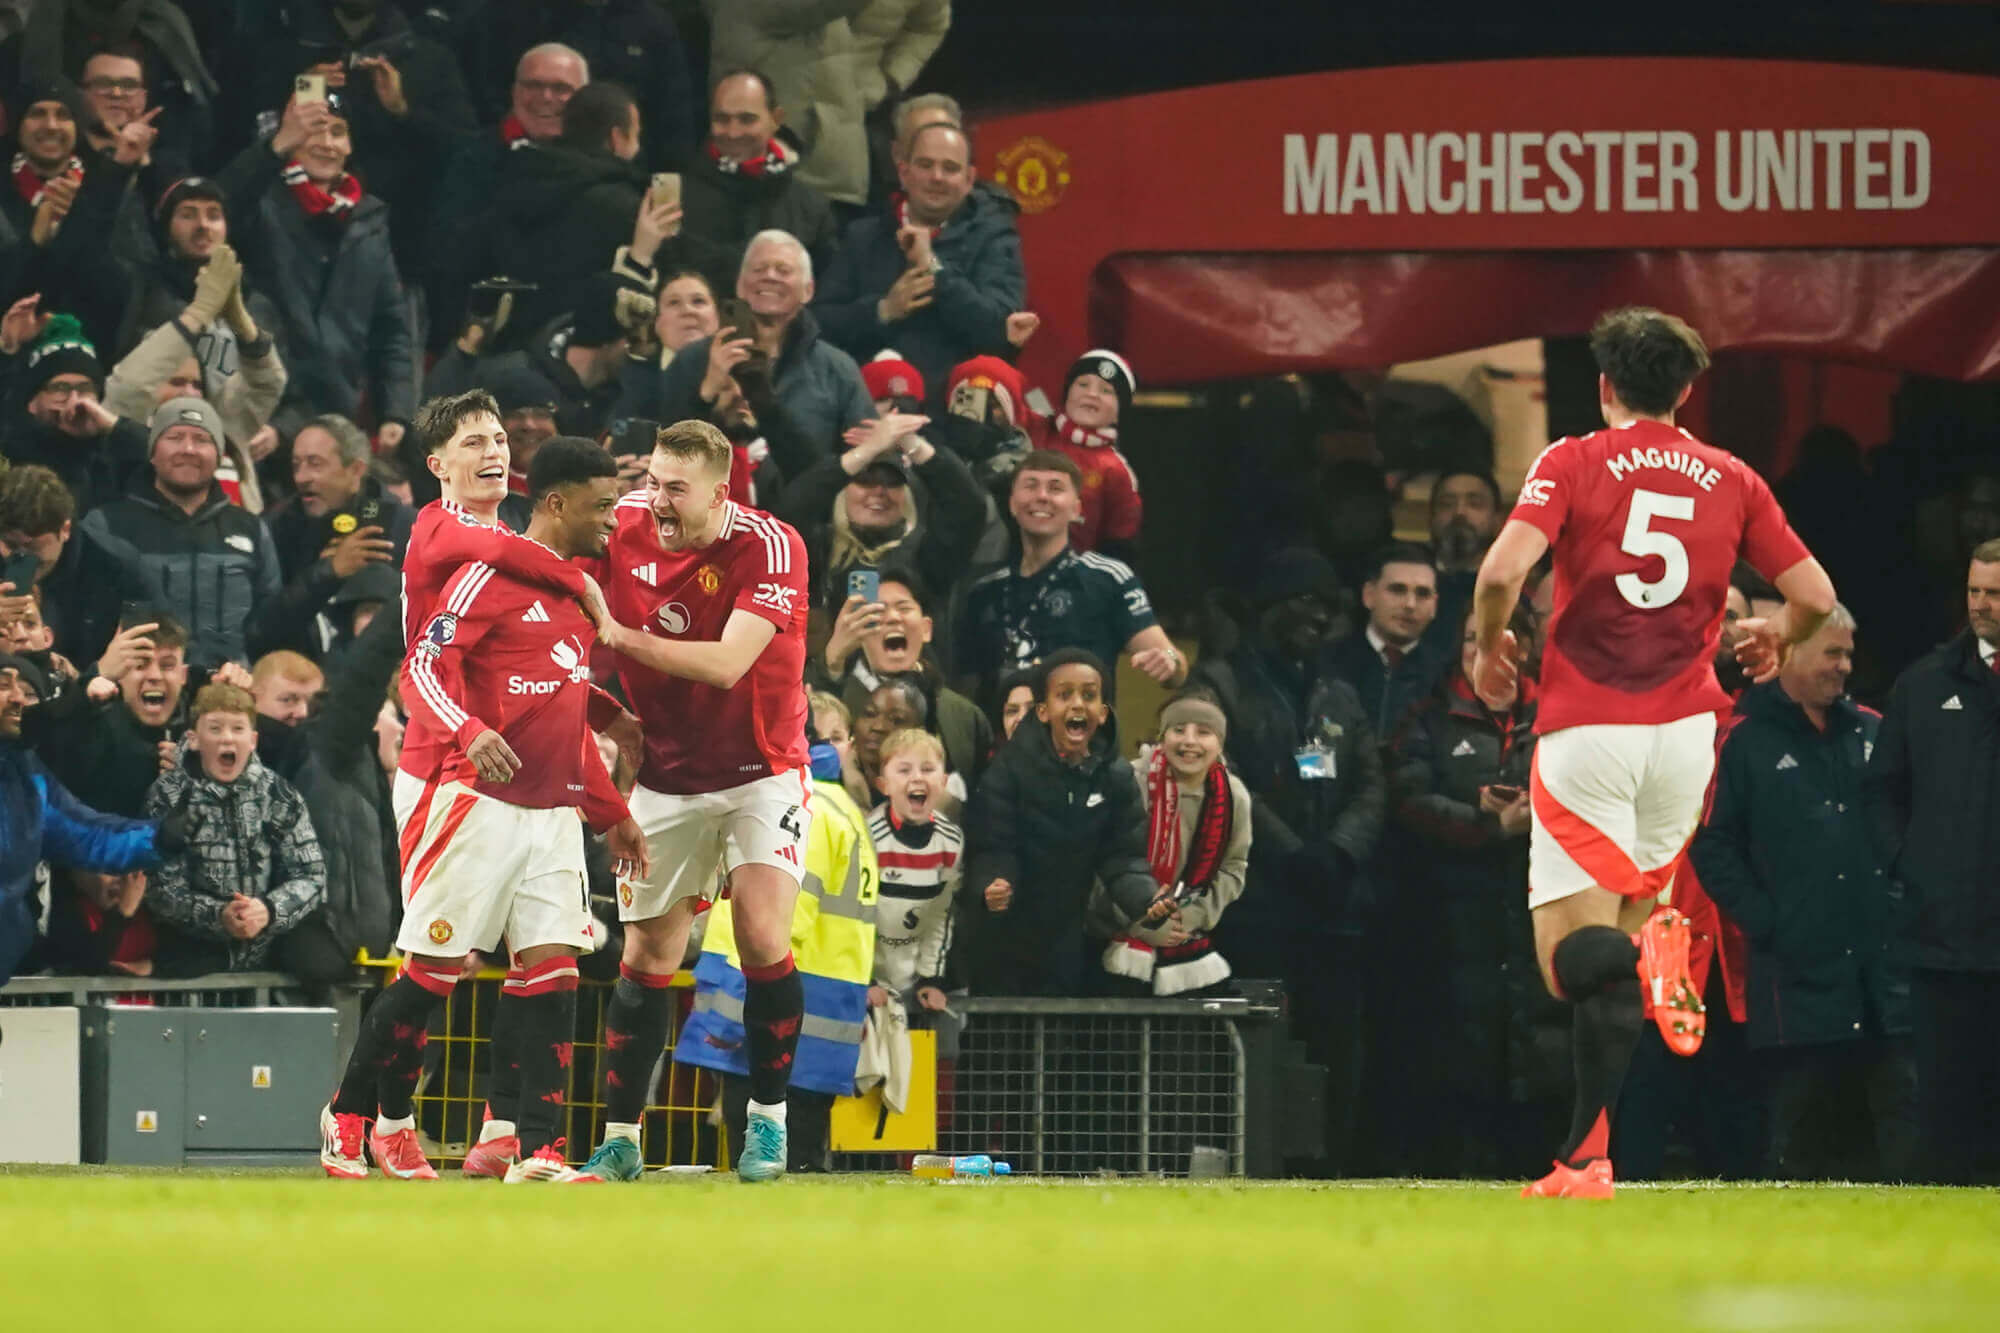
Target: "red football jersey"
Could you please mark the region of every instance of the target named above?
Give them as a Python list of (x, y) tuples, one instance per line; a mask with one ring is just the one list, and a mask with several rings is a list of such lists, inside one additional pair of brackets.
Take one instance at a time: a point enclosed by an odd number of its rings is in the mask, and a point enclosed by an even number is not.
[(503, 525), (482, 523), (462, 507), (442, 499), (425, 506), (415, 519), (402, 567), (405, 644), (412, 644), (431, 618), (445, 584), (467, 561), (482, 561), (511, 576), (548, 589), (564, 599), (581, 598), (583, 590), (582, 570), (538, 543), (526, 540)]
[(1555, 606), (1545, 636), (1537, 730), (1543, 733), (1583, 724), (1660, 724), (1729, 706), (1713, 670), (1731, 572), (1739, 556), (1770, 579), (1810, 556), (1762, 479), (1743, 461), (1668, 424), (1641, 421), (1550, 444), (1530, 470), (1511, 517), (1533, 524), (1548, 537), (1554, 550)]
[[(410, 647), (405, 659), (402, 694), (410, 718), (409, 737), (421, 731), (441, 742), (422, 747), (430, 759), (423, 772), (408, 767), (412, 756), (406, 740), (404, 768), (424, 780), (461, 781), (482, 794), (528, 809), (581, 808), (592, 828), (603, 831), (627, 817), (627, 810), (602, 762), (587, 723), (593, 697), (588, 658), (597, 631), (576, 603), (502, 573), (481, 561), (464, 565), (444, 589), (440, 605)], [(512, 781), (492, 784), (479, 779), (464, 749), (488, 728), (499, 733), (522, 763)]]
[(730, 691), (652, 671), (621, 657), (616, 660), (626, 696), (643, 725), (645, 752), (638, 780), (651, 790), (676, 795), (715, 792), (806, 766), (804, 665), (806, 653), (807, 561), (803, 542), (794, 528), (770, 516), (728, 501), (719, 536), (706, 547), (675, 553), (664, 550), (644, 492), (635, 492), (623, 498), (601, 581), (615, 619), (652, 635), (691, 641), (717, 641), (732, 613), (740, 608), (772, 622), (778, 631), (743, 678)]

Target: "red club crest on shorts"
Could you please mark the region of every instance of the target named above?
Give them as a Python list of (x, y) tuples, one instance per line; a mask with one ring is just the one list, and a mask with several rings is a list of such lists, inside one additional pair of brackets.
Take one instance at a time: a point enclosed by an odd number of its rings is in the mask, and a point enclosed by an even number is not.
[(453, 926), (447, 921), (440, 918), (432, 921), (427, 929), (428, 938), (435, 944), (443, 945), (449, 942), (453, 934)]
[(622, 904), (627, 907), (631, 906), (634, 900), (633, 889), (629, 883), (619, 882), (619, 893)]

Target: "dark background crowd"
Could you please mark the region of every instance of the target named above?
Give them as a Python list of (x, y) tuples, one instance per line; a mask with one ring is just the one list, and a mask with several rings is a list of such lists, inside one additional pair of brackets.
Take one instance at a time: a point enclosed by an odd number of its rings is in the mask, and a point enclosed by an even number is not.
[[(946, 990), (1059, 996), (1218, 994), (1274, 982), (1330, 1087), (1324, 1173), (1532, 1174), (1565, 1118), (1570, 1074), (1563, 1009), (1540, 989), (1524, 897), (1535, 672), (1498, 712), (1468, 688), (1471, 582), (1509, 507), (1477, 421), (1410, 422), (1378, 378), (1331, 375), (1217, 387), (1199, 531), (1145, 517), (1141, 479), (1167, 481), (1169, 423), (1116, 348), (1085, 351), (1059, 384), (1029, 385), (1014, 361), (1037, 330), (1009, 195), (979, 179), (963, 107), (964, 48), (925, 72), (955, 19), (945, 0), (394, 3), (389, 0), (42, 0), (0, 11), (0, 86), (13, 178), (0, 194), (0, 666), (7, 730), (90, 810), (140, 819), (178, 814), (190, 837), (158, 872), (109, 875), (0, 850), (0, 970), (180, 976), (278, 966), (322, 984), (393, 938), (400, 895), (387, 783), (400, 745), (398, 566), (416, 509), (438, 492), (405, 427), (423, 397), (480, 387), (496, 396), (512, 445), (518, 525), (534, 450), (558, 434), (602, 442), (638, 486), (657, 425), (701, 416), (736, 443), (732, 494), (797, 526), (811, 554), (813, 727), (883, 844), (938, 851), (922, 943), (886, 939), (877, 982), (938, 1008)], [(1710, 1038), (1690, 1063), (1648, 1039), (1614, 1149), (1622, 1174), (1989, 1176), (2000, 1067), (1980, 1033), (2000, 1005), (1995, 719), (2000, 717), (2000, 477), (1991, 398), (1911, 381), (1888, 442), (1814, 429), (1776, 490), (1847, 604), (1776, 682), (1752, 688), (1717, 661), (1740, 701), (1722, 745), (1714, 807), (1676, 892), (1701, 928)], [(1747, 569), (1731, 599), (1732, 623), (1776, 596)], [(1546, 587), (1515, 625), (1529, 646), (1542, 635)]]

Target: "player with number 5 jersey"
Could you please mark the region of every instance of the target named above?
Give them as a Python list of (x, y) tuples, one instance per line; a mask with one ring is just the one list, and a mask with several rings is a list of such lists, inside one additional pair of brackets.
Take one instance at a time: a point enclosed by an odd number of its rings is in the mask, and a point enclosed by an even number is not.
[(604, 1181), (636, 1179), (640, 1169), (639, 1122), (651, 1073), (664, 1048), (672, 1010), (668, 984), (680, 964), (695, 911), (725, 876), (745, 989), (740, 1001), (751, 1085), (748, 1125), (738, 1171), (745, 1180), (773, 1180), (786, 1166), (785, 1095), (804, 1010), (804, 991), (790, 952), (792, 918), (812, 812), (803, 679), (808, 579), (804, 544), (792, 527), (728, 498), (732, 446), (707, 422), (682, 421), (659, 431), (644, 490), (625, 496), (601, 575), (614, 623), (602, 627), (601, 640), (620, 655), (619, 677), (644, 729), (644, 755), (630, 807), (646, 837), (651, 874), (620, 884), (620, 916), (627, 925), (620, 980), (606, 1015), (606, 1132), (584, 1175)]
[(1572, 1005), (1577, 1098), (1569, 1138), (1550, 1175), (1527, 1188), (1530, 1196), (1608, 1197), (1614, 1189), (1608, 1147), (1610, 1113), (1649, 1009), (1670, 1050), (1693, 1055), (1705, 1031), (1704, 1007), (1688, 970), (1689, 923), (1663, 902), (1699, 821), (1713, 769), (1717, 713), (1730, 703), (1712, 671), (1732, 570), (1740, 558), (1774, 583), (1787, 602), (1769, 621), (1744, 621), (1738, 655), (1756, 681), (1771, 679), (1789, 646), (1808, 639), (1834, 607), (1832, 583), (1787, 523), (1768, 486), (1746, 463), (1678, 428), (1673, 419), (1709, 359), (1695, 330), (1659, 311), (1629, 307), (1601, 317), (1591, 335), (1606, 429), (1551, 444), (1530, 468), (1513, 513), (1482, 564), (1475, 591), (1478, 646), (1474, 683), (1484, 697), (1499, 699), (1516, 671), (1519, 648), (1506, 628), (1527, 576), (1546, 553), (1553, 553), (1554, 611), (1544, 634), (1537, 745), (1531, 772), (1530, 903), (1542, 976), (1552, 993)]

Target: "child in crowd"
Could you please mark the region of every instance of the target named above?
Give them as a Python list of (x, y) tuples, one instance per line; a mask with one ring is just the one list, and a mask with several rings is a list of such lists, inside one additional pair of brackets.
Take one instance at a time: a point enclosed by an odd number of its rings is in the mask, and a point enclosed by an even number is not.
[(1172, 901), (1172, 915), (1155, 926), (1135, 926), (1113, 937), (1103, 956), (1104, 969), (1118, 980), (1114, 990), (1161, 996), (1183, 994), (1219, 985), (1232, 974), (1228, 964), (1209, 937), (1223, 912), (1243, 891), (1251, 842), (1251, 800), (1246, 786), (1228, 771), (1221, 758), (1228, 725), (1218, 704), (1204, 692), (1192, 692), (1175, 697), (1162, 711), (1159, 743), (1133, 763), (1148, 824), (1147, 854), (1154, 881)]
[(1064, 648), (1042, 662), (1036, 710), (1000, 750), (978, 785), (966, 812), (966, 872), (961, 896), (969, 978), (975, 994), (1076, 996), (1092, 993), (1101, 970), (1085, 927), (1094, 883), (1105, 890), (1099, 926), (1124, 931), (1137, 919), (1165, 920), (1170, 909), (1148, 870), (1145, 815), (1130, 767), (1120, 757), (1112, 717), (1104, 698), (1105, 666), (1089, 651)]
[(936, 1012), (945, 1008), (944, 969), (950, 941), (953, 901), (961, 875), (963, 836), (956, 824), (939, 812), (946, 785), (944, 749), (938, 738), (920, 730), (903, 728), (882, 742), (881, 784), (887, 800), (870, 816), (870, 833), (880, 869), (874, 980), (869, 997), (871, 1007), (880, 1007), (894, 997), (909, 1011), (912, 1001), (924, 1011)]
[(162, 861), (145, 899), (161, 929), (156, 962), (159, 976), (180, 976), (232, 970), (254, 970), (267, 964), (276, 938), (298, 926), (326, 895), (323, 857), (301, 794), (258, 760), (254, 698), (238, 685), (206, 685), (195, 697), (194, 720), (183, 762), (162, 773), (147, 795), (145, 813), (152, 819), (185, 810), (188, 829), (186, 851)]

